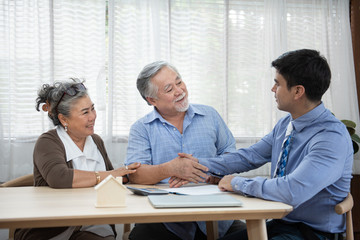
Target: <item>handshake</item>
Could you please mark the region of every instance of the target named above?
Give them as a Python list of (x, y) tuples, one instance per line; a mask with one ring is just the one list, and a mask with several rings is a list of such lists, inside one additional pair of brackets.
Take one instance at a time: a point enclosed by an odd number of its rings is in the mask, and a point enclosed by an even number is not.
[(183, 153), (179, 153), (177, 158), (174, 159), (167, 163), (168, 165), (169, 174), (171, 175), (169, 182), (170, 187), (179, 187), (184, 185), (190, 182), (196, 183), (203, 182), (214, 184), (218, 184), (218, 183), (223, 176), (212, 173), (210, 173), (207, 167), (199, 163), (198, 159), (194, 157), (190, 154)]

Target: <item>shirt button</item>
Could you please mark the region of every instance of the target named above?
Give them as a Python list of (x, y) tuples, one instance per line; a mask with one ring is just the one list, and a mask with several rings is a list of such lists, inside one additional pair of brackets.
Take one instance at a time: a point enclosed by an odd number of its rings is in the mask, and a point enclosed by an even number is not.
[(236, 190), (238, 187), (237, 183), (235, 186)]
[(174, 131), (176, 131), (176, 128), (173, 128)]
[(165, 126), (165, 123), (161, 124), (164, 126)]

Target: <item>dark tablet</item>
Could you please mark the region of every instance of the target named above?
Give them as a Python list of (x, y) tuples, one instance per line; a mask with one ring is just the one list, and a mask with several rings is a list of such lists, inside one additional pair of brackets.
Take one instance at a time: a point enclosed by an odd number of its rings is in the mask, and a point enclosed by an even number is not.
[(139, 188), (127, 186), (127, 188), (135, 194), (140, 195), (146, 196), (149, 195), (153, 195), (168, 194), (168, 192), (164, 190), (156, 188), (150, 188), (152, 187), (146, 188)]

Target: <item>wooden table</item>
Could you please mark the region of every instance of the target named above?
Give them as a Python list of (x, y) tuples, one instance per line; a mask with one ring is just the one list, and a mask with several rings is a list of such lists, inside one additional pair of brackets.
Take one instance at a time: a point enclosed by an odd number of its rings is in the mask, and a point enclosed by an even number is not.
[[(44, 227), (108, 224), (133, 223), (170, 222), (195, 221), (207, 221), (208, 227), (217, 220), (245, 219), (247, 224), (249, 239), (258, 240), (267, 239), (265, 223), (265, 219), (278, 219), (283, 217), (292, 211), (292, 207), (282, 203), (262, 200), (255, 198), (249, 198), (233, 194), (234, 197), (240, 199), (243, 203), (243, 207), (196, 208), (180, 208), (158, 209), (153, 208), (149, 202), (147, 197), (135, 195), (128, 191), (126, 198), (127, 206), (120, 208), (95, 208), (96, 194), (94, 188), (70, 189), (54, 189), (47, 187), (17, 187), (15, 188), (0, 188), (0, 228), (21, 228)], [(218, 232), (214, 231), (213, 234), (209, 234), (208, 239), (215, 239)]]

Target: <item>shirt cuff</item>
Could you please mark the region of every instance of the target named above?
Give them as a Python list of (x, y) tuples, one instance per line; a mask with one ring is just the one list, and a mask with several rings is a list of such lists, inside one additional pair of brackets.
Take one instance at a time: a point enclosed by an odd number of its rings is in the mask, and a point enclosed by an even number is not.
[(217, 158), (198, 158), (198, 163), (199, 163), (207, 167), (208, 168), (208, 172), (210, 172), (216, 175), (222, 176), (230, 174), (229, 173), (226, 169), (224, 165), (223, 167), (222, 161), (219, 160), (222, 158), (218, 157), (215, 157)]
[(247, 196), (251, 196), (243, 192), (245, 187), (245, 183), (247, 179), (247, 178), (242, 177), (238, 176), (234, 177), (231, 181), (231, 185), (233, 189), (234, 192), (239, 194), (242, 195)]

